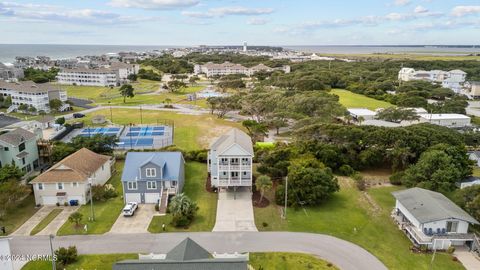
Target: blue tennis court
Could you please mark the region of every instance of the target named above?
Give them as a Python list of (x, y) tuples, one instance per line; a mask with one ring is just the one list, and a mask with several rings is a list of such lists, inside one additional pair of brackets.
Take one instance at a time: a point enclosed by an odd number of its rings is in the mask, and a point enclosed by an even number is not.
[(91, 136), (93, 136), (99, 134), (104, 135), (115, 136), (119, 133), (121, 129), (120, 128), (110, 127), (101, 127), (97, 128), (87, 128), (82, 130), (80, 136), (86, 137)]
[(162, 136), (164, 135), (165, 127), (161, 126), (154, 126), (152, 127), (130, 127), (125, 135), (125, 136), (130, 137), (145, 137), (158, 136)]
[(120, 146), (127, 147), (149, 147), (153, 146), (153, 138), (131, 138), (133, 139), (125, 138), (126, 137), (119, 139), (119, 143), (116, 143)]

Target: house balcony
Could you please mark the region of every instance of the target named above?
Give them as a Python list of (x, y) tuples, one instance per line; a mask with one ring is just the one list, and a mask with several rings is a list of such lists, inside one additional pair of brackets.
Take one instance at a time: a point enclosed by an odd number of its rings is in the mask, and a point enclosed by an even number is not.
[(219, 170), (222, 171), (251, 171), (251, 165), (249, 164), (229, 164), (231, 165), (225, 164), (220, 164), (219, 166)]
[(232, 177), (230, 178), (220, 178), (218, 181), (218, 186), (221, 187), (229, 187), (234, 186), (243, 187), (247, 187), (252, 186), (252, 180), (249, 178)]

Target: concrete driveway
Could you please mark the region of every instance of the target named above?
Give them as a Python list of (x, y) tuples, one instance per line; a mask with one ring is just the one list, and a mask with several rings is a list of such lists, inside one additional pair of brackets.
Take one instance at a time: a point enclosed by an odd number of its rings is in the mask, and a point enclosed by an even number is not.
[(480, 259), (476, 257), (476, 256), (464, 247), (458, 247), (455, 251), (453, 255), (458, 258), (458, 260), (462, 263), (466, 270), (476, 270), (480, 269)]
[(223, 232), (244, 231), (258, 231), (255, 225), (252, 200), (250, 190), (237, 190), (236, 192), (230, 191), (220, 191), (218, 199), (216, 222), (213, 231)]
[(155, 204), (139, 204), (138, 208), (135, 212), (134, 216), (128, 217), (123, 216), (123, 213), (121, 213), (112, 227), (109, 233), (116, 234), (125, 234), (140, 233), (144, 233), (148, 232), (148, 228), (153, 216), (157, 215), (158, 212), (155, 211)]
[(62, 207), (63, 211), (55, 217), (55, 219), (50, 222), (44, 229), (37, 234), (38, 235), (51, 235), (49, 234), (55, 235), (62, 225), (67, 221), (69, 216), (73, 213), (78, 210), (80, 206), (70, 206), (66, 207)]
[(11, 235), (16, 235), (20, 236), (21, 235), (28, 236), (35, 226), (45, 218), (55, 207), (56, 206), (43, 206), (31, 217)]

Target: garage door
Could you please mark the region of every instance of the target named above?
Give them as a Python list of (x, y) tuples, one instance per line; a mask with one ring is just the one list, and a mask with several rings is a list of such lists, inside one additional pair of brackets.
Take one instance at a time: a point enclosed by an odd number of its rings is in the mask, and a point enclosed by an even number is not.
[(152, 203), (154, 204), (158, 202), (160, 198), (160, 194), (158, 193), (145, 193), (145, 203)]
[(134, 202), (141, 203), (141, 198), (140, 193), (126, 193), (125, 196), (125, 200), (127, 203), (130, 202)]
[(55, 205), (58, 201), (57, 197), (55, 196), (42, 196), (42, 204), (45, 205)]

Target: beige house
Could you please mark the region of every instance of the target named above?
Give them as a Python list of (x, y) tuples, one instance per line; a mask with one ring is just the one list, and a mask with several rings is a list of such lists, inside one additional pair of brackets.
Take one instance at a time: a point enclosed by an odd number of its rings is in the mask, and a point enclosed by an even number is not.
[(36, 205), (53, 205), (58, 203), (63, 204), (72, 200), (77, 200), (79, 204), (86, 204), (89, 199), (89, 182), (91, 181), (92, 185), (102, 185), (106, 183), (111, 176), (111, 170), (113, 162), (112, 157), (104, 155), (97, 154), (85, 148), (83, 148), (65, 158), (40, 175), (30, 182), (33, 186)]

